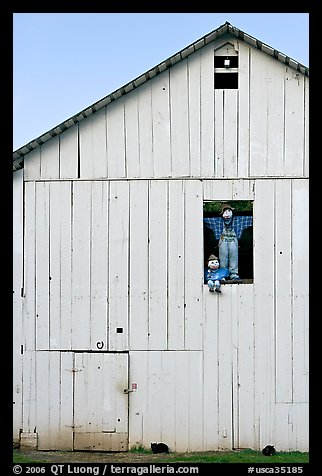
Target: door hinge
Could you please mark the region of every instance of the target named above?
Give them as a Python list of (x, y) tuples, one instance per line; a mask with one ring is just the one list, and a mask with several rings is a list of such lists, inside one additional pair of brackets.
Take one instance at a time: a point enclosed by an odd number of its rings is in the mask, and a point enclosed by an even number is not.
[(83, 370), (82, 369), (72, 368), (68, 369), (64, 369), (67, 371), (75, 372), (79, 372)]
[(79, 428), (83, 425), (77, 425), (71, 424), (73, 425), (63, 425), (66, 427), (73, 428), (71, 429)]

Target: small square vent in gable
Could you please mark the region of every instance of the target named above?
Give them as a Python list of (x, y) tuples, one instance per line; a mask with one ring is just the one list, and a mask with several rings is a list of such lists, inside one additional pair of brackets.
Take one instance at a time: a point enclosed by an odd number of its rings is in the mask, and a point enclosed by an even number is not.
[(227, 43), (214, 51), (214, 85), (215, 89), (238, 89), (238, 53), (234, 47), (231, 43)]

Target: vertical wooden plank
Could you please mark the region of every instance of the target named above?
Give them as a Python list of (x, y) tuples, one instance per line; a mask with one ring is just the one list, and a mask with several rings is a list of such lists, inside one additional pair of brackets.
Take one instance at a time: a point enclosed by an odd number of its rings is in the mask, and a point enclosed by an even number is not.
[(79, 144), (79, 167), (80, 177), (90, 179), (94, 178), (93, 168), (92, 145), (92, 116), (90, 116), (78, 124)]
[(214, 93), (215, 102), (214, 105), (214, 149), (214, 175), (217, 177), (224, 177), (224, 90), (215, 90)]
[[(92, 119), (92, 150), (93, 172), (95, 178), (103, 178), (107, 177), (107, 157), (106, 116), (106, 108), (101, 109), (90, 116)], [(81, 175), (82, 173), (82, 157), (81, 159)]]
[(268, 105), (267, 88), (267, 72), (266, 74), (267, 62), (266, 56), (260, 51), (253, 48), (250, 51), (250, 58), (251, 62), (250, 69), (250, 137), (250, 167), (249, 171), (251, 176), (262, 176), (266, 174), (267, 166), (267, 109)]
[(310, 118), (309, 109), (310, 104), (309, 101), (309, 78), (304, 78), (305, 83), (304, 88), (304, 142), (304, 146), (303, 169), (303, 176), (308, 178), (309, 174), (309, 116)]
[(200, 177), (200, 132), (201, 128), (200, 121), (201, 113), (200, 90), (200, 79), (201, 75), (200, 64), (200, 50), (191, 55), (187, 58), (188, 64), (188, 78), (189, 126), (190, 161), (190, 175), (194, 177)]
[(114, 178), (115, 177), (126, 177), (125, 150), (124, 125), (124, 100), (119, 98), (116, 102), (113, 102), (106, 107), (107, 135), (107, 165), (108, 177)]
[(149, 337), (148, 341), (149, 349), (163, 349), (167, 348), (167, 303), (168, 295), (167, 286), (168, 258), (167, 251), (168, 229), (168, 194), (166, 181), (151, 181), (149, 184), (149, 324), (148, 329)]
[(140, 173), (142, 178), (148, 178), (153, 177), (154, 173), (153, 171), (154, 163), (153, 165), (152, 124), (152, 102), (151, 81), (140, 86), (137, 90), (138, 119), (139, 131), (139, 143), (140, 165)]
[(109, 350), (126, 350), (128, 347), (128, 310), (129, 250), (129, 184), (126, 182), (119, 181), (110, 183), (109, 241), (108, 259), (109, 271)]
[(238, 161), (237, 163), (238, 149), (237, 143), (238, 137), (238, 118), (237, 114), (238, 108), (238, 92), (234, 90), (224, 90), (224, 113), (223, 118), (224, 124), (223, 139), (224, 173), (225, 177), (238, 177)]
[[(241, 297), (240, 286), (244, 285), (231, 285), (231, 295), (232, 299), (231, 306), (231, 351), (232, 367), (231, 371), (232, 385), (232, 396), (231, 400), (232, 406), (232, 418), (231, 441), (231, 448), (239, 448), (239, 419), (240, 415), (239, 400), (240, 395), (239, 378), (239, 356), (240, 352), (239, 345), (239, 310)], [(222, 290), (226, 290), (224, 286)]]
[(309, 262), (308, 257), (309, 235), (309, 180), (298, 179), (292, 181), (292, 233), (291, 237), (292, 251), (292, 273), (293, 293), (292, 298), (293, 320), (293, 392), (293, 398), (294, 402), (308, 402), (309, 382)]
[(275, 315), (276, 323), (275, 327), (276, 337), (276, 402), (291, 402), (293, 398), (293, 359), (292, 350), (293, 338), (292, 305), (291, 256), (291, 184), (290, 180), (277, 180), (275, 187), (276, 200), (275, 211), (275, 277), (276, 288), (275, 295)]
[[(110, 425), (103, 425), (102, 415), (103, 403), (103, 384), (102, 371), (104, 366), (102, 360), (102, 354), (79, 353), (75, 355), (75, 363), (74, 398), (74, 416), (75, 434), (91, 433), (100, 433), (103, 429), (107, 431), (115, 431), (115, 424), (114, 415), (111, 414), (112, 410), (111, 404), (110, 406), (103, 408), (110, 418)], [(111, 381), (110, 369), (104, 369), (104, 381)], [(75, 449), (80, 449), (80, 446), (75, 445)]]
[(168, 211), (169, 215), (168, 248), (168, 308), (168, 348), (174, 350), (182, 350), (184, 347), (184, 261), (184, 226), (184, 181), (169, 181), (169, 204)]
[(124, 449), (128, 450), (128, 437), (127, 435), (129, 430), (128, 421), (129, 395), (124, 393), (124, 389), (127, 388), (129, 372), (129, 364), (128, 360), (129, 358), (127, 353), (113, 354), (112, 360), (115, 371), (115, 385), (112, 393), (107, 385), (106, 394), (113, 398), (116, 393), (115, 404), (115, 422), (116, 432), (119, 433), (126, 434), (126, 441), (124, 441)]
[(172, 174), (175, 176), (190, 176), (190, 159), (189, 136), (189, 123), (188, 94), (188, 80), (187, 61), (186, 59), (171, 67), (169, 71), (170, 79), (170, 106), (171, 128), (170, 134), (171, 140), (172, 170)]
[(148, 382), (148, 378), (147, 361), (148, 353), (144, 351), (136, 351), (132, 352), (129, 352), (129, 383), (133, 382), (137, 384), (137, 391), (133, 392), (130, 397), (129, 418), (129, 447), (131, 448), (138, 445), (144, 445), (146, 440), (145, 435), (147, 431), (148, 421), (147, 423), (148, 400), (148, 394), (147, 390)]
[(49, 216), (50, 212), (50, 207), (49, 184), (45, 182), (36, 183), (36, 234), (35, 238), (36, 242), (36, 327), (36, 342), (37, 350), (49, 350), (49, 324), (50, 320), (49, 309), (49, 282), (50, 274), (49, 263), (50, 241), (49, 226), (50, 220)]
[(218, 361), (218, 445), (220, 449), (232, 449), (232, 334), (232, 310), (233, 288), (227, 285), (218, 297), (220, 300), (218, 304)]
[(203, 214), (203, 202), (202, 181), (187, 181), (185, 192), (185, 260), (184, 264), (185, 268), (185, 346), (186, 350), (198, 350), (202, 348), (202, 297), (201, 292), (203, 281), (203, 258), (202, 254), (203, 246), (203, 224), (202, 220)]
[(203, 451), (203, 429), (204, 425), (203, 418), (203, 379), (202, 356), (202, 352), (187, 352), (189, 371), (189, 378), (187, 386), (189, 390), (189, 451)]
[(238, 430), (235, 430), (236, 436), (236, 447), (243, 448), (255, 448), (254, 433), (254, 428), (255, 424), (254, 415), (254, 405), (255, 401), (254, 386), (254, 350), (255, 346), (254, 337), (253, 285), (238, 285), (238, 355), (237, 380), (234, 384), (238, 394)]
[(176, 384), (175, 395), (176, 393), (175, 412), (176, 417), (175, 422), (175, 436), (176, 442), (175, 451), (184, 452), (189, 451), (189, 392), (187, 391), (189, 379), (189, 362), (187, 358), (188, 351), (183, 351), (175, 353), (175, 372), (176, 378), (175, 380)]
[(131, 178), (136, 177), (141, 177), (140, 166), (140, 154), (139, 131), (139, 122), (137, 90), (132, 91), (126, 96), (124, 105), (125, 109), (125, 143), (126, 165), (126, 176)]
[(59, 150), (60, 145), (59, 140), (59, 136), (55, 136), (48, 141), (41, 145), (40, 150), (40, 155), (41, 159), (40, 161), (41, 179), (55, 179), (59, 178), (59, 157), (60, 159)]
[(255, 347), (254, 351), (255, 369), (254, 393), (257, 397), (254, 402), (255, 410), (255, 422), (254, 435), (256, 446), (259, 449), (266, 445), (268, 441), (274, 441), (274, 421), (275, 383), (275, 311), (274, 307), (275, 291), (275, 265), (273, 255), (269, 261), (268, 256), (268, 250), (274, 250), (275, 242), (275, 198), (274, 181), (256, 180), (254, 208), (254, 333)]
[(70, 232), (71, 226), (71, 190), (70, 183), (62, 181), (57, 183), (53, 181), (48, 184), (50, 191), (50, 196), (49, 213), (50, 217), (49, 226), (49, 268), (50, 272), (49, 283), (49, 314), (50, 318), (48, 323), (49, 327), (49, 341), (50, 349), (71, 349), (71, 242)]
[(172, 451), (175, 447), (175, 427), (176, 425), (175, 420), (176, 416), (175, 412), (176, 390), (175, 360), (176, 356), (176, 352), (161, 352), (162, 366), (162, 382), (161, 386), (162, 400), (162, 409), (161, 430), (160, 441), (164, 441)]
[[(88, 400), (89, 398), (93, 398), (93, 402), (91, 402), (92, 409), (91, 416), (94, 416), (94, 408), (96, 405), (95, 396), (92, 396), (92, 385), (89, 385), (91, 379), (93, 381), (93, 372), (90, 372), (91, 368), (88, 368), (91, 362), (96, 356), (96, 354), (82, 353), (74, 353), (74, 366), (73, 389), (74, 393), (73, 414), (74, 436), (74, 451), (76, 448), (75, 443), (76, 435), (82, 429), (83, 433), (88, 427), (88, 421), (87, 414), (89, 405)], [(99, 386), (95, 389), (98, 394), (98, 392)], [(91, 358), (90, 362), (87, 361)], [(86, 379), (88, 374), (88, 380)], [(92, 424), (95, 424), (94, 420)]]
[(36, 353), (34, 349), (24, 351), (23, 356), (23, 392), (22, 396), (23, 416), (23, 424), (22, 428), (24, 433), (34, 433), (37, 429), (36, 404)]
[(170, 143), (170, 124), (169, 91), (169, 69), (156, 77), (154, 77), (151, 85), (152, 97), (152, 116), (153, 140), (154, 176), (157, 178), (171, 176), (172, 174), (171, 154)]
[(35, 298), (36, 288), (35, 284), (36, 272), (36, 249), (35, 245), (36, 241), (36, 195), (35, 182), (25, 182), (25, 207), (24, 212), (25, 216), (24, 231), (24, 262), (23, 309), (23, 340), (24, 350), (34, 350), (36, 345), (35, 336), (36, 308), (35, 305)]
[(39, 180), (40, 178), (41, 173), (40, 164), (40, 147), (39, 147), (34, 150), (30, 152), (25, 156), (24, 161), (24, 167), (23, 171), (24, 175), (24, 179), (25, 181), (32, 180)]
[(129, 300), (129, 330), (130, 348), (133, 350), (142, 350), (148, 348), (148, 328), (149, 306), (149, 270), (148, 231), (149, 227), (148, 210), (148, 181), (137, 181), (133, 180), (130, 185), (130, 239), (129, 243), (130, 247), (129, 280), (130, 291)]
[(72, 267), (73, 254), (72, 247), (72, 229), (73, 225), (72, 210), (72, 182), (60, 182), (60, 202), (59, 206), (60, 218), (60, 278), (61, 282), (60, 293), (61, 298), (60, 311), (60, 343), (61, 349), (71, 350), (72, 346), (72, 278), (73, 280)]
[(238, 43), (238, 60), (239, 64), (238, 69), (238, 80), (239, 84), (238, 99), (239, 104), (238, 111), (238, 177), (245, 177), (249, 176), (249, 151), (250, 147), (249, 136), (249, 129), (250, 113), (249, 106), (250, 84), (251, 79), (249, 67), (250, 63), (250, 47), (240, 40)]
[[(144, 437), (148, 446), (152, 442), (157, 442), (161, 441), (162, 421), (162, 352), (157, 351), (155, 352), (148, 352), (147, 357), (148, 361), (147, 370), (148, 385), (147, 389), (148, 401), (149, 403), (147, 407), (147, 425), (144, 429)], [(153, 401), (153, 405), (149, 404)], [(155, 410), (158, 407), (159, 411)]]
[(72, 428), (73, 422), (73, 373), (71, 370), (74, 366), (74, 354), (71, 352), (60, 352), (60, 395), (59, 434), (59, 449), (72, 450), (73, 448), (73, 432)]
[(309, 420), (310, 422), (309, 413), (309, 402), (305, 403), (293, 403), (293, 426), (294, 450), (298, 451), (307, 452), (309, 451), (309, 443), (310, 439), (309, 434)]
[(107, 317), (108, 311), (107, 307), (108, 293), (108, 199), (108, 183), (104, 181), (96, 181), (92, 183), (91, 217), (92, 215), (91, 257), (90, 268), (90, 288), (91, 292), (90, 297), (90, 330), (91, 328), (90, 345), (91, 349), (100, 350), (108, 350), (107, 324), (108, 326)]
[(106, 139), (106, 127), (105, 108), (104, 108), (89, 116), (83, 121), (79, 122), (79, 141), (80, 147), (79, 151), (80, 155), (80, 177), (85, 178), (99, 178), (107, 176)]
[(290, 176), (301, 176), (303, 172), (304, 152), (304, 76), (301, 74), (290, 68), (286, 68), (285, 79), (285, 120), (284, 129), (285, 151), (285, 163), (284, 174)]
[(219, 447), (218, 442), (218, 308), (219, 300), (213, 294), (209, 292), (207, 286), (203, 286), (204, 319), (203, 334), (203, 384), (204, 388), (203, 397), (203, 410), (204, 432), (204, 450), (207, 451), (213, 450)]
[(13, 199), (12, 203), (13, 213), (13, 259), (12, 263), (13, 275), (13, 324), (12, 328), (13, 332), (12, 346), (13, 356), (12, 376), (13, 390), (13, 437), (14, 441), (18, 441), (20, 428), (22, 428), (22, 363), (21, 346), (23, 343), (23, 317), (22, 313), (23, 305), (23, 300), (22, 296), (23, 288), (23, 228), (23, 207), (24, 197), (23, 170), (18, 170), (13, 175)]
[(49, 235), (50, 248), (49, 251), (49, 267), (50, 271), (49, 284), (49, 311), (50, 319), (48, 323), (49, 327), (49, 348), (53, 350), (61, 348), (61, 291), (61, 222), (60, 218), (61, 214), (61, 202), (60, 202), (62, 193), (61, 186), (61, 182), (49, 182), (50, 193), (49, 216), (50, 214)]
[(254, 200), (254, 182), (255, 181), (251, 180), (237, 179), (239, 180), (233, 180), (232, 183), (232, 200)]
[(274, 423), (276, 434), (275, 439), (270, 441), (275, 441), (276, 448), (281, 448), (281, 451), (291, 451), (295, 448), (292, 447), (293, 433), (293, 414), (292, 410), (293, 406), (292, 404), (283, 402), (284, 403), (278, 402), (280, 403), (276, 403), (276, 419)]
[(60, 448), (59, 441), (59, 418), (60, 396), (60, 365), (60, 354), (57, 352), (38, 352), (36, 354), (36, 390), (37, 414), (38, 450), (46, 450)]
[(78, 125), (76, 125), (63, 132), (60, 136), (60, 159), (59, 163), (60, 167), (60, 178), (64, 179), (68, 179), (77, 178), (78, 174)]
[(200, 66), (200, 102), (201, 112), (200, 116), (201, 124), (201, 175), (204, 177), (214, 177), (214, 58), (213, 45), (211, 44), (204, 47), (200, 57), (201, 61)]
[(89, 349), (91, 332), (90, 325), (90, 255), (91, 233), (91, 182), (74, 182), (73, 187), (72, 244), (72, 345), (74, 350), (79, 349)]
[(267, 167), (267, 174), (270, 176), (283, 176), (284, 172), (284, 132), (284, 104), (284, 78), (285, 66), (273, 59), (267, 58), (268, 84), (268, 104), (267, 127), (267, 152), (268, 156)]

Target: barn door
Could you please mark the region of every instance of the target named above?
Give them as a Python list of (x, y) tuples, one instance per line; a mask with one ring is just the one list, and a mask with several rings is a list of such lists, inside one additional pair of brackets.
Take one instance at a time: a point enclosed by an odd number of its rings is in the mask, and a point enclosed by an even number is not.
[(101, 451), (127, 451), (128, 447), (128, 394), (124, 392), (128, 385), (128, 354), (124, 353), (75, 353), (74, 382), (74, 450)]

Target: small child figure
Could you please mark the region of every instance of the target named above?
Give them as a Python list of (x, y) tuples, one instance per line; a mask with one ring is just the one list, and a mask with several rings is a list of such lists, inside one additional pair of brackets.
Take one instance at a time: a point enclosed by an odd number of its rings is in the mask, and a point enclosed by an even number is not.
[(221, 293), (220, 286), (221, 288), (221, 282), (225, 281), (225, 278), (229, 277), (230, 272), (228, 268), (220, 268), (219, 258), (212, 254), (208, 257), (208, 267), (206, 275), (206, 279), (208, 287), (210, 292), (214, 292), (214, 287), (216, 292)]

